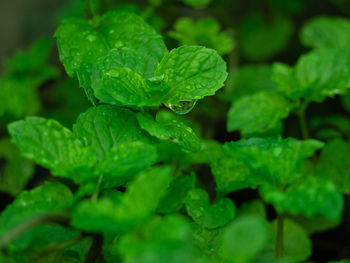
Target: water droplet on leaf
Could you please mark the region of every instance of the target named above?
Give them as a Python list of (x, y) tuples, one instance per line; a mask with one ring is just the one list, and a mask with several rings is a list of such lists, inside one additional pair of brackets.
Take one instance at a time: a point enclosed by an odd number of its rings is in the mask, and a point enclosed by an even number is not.
[(177, 114), (182, 115), (189, 113), (194, 107), (197, 101), (195, 100), (191, 101), (185, 101), (181, 102), (178, 104), (168, 104), (168, 106), (171, 110)]

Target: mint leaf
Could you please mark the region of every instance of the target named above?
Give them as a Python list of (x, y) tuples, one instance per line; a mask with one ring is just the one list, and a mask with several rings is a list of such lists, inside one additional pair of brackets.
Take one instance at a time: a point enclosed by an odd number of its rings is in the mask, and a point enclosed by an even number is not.
[(94, 232), (115, 233), (125, 232), (135, 227), (136, 225), (144, 223), (152, 214), (155, 211), (171, 180), (171, 171), (170, 167), (165, 166), (163, 167), (157, 167), (147, 171), (137, 176), (135, 180), (131, 182), (125, 194), (120, 199), (118, 203), (109, 199), (101, 199), (96, 202), (90, 201), (81, 202), (78, 207), (73, 211), (72, 220), (72, 225), (77, 228), (82, 230)]
[(249, 96), (244, 96), (233, 102), (233, 104), (228, 114), (228, 118), (227, 127), (228, 131), (240, 130), (245, 137), (253, 134), (263, 133), (272, 129), (278, 126), (280, 121), (288, 116), (293, 106), (293, 104), (285, 97), (283, 95), (273, 91), (262, 91)]
[(329, 47), (337, 47), (341, 46), (345, 47), (350, 45), (350, 22), (348, 19), (340, 17), (321, 16), (312, 19), (305, 24), (302, 29), (300, 33), (300, 38), (303, 45), (314, 48)]
[(28, 117), (24, 120), (18, 121), (10, 124), (8, 128), (10, 134), (12, 138), (12, 142), (18, 146), (24, 156), (51, 170), (52, 174), (58, 176), (72, 178), (74, 181), (79, 182), (83, 174), (92, 168), (96, 161), (95, 155), (92, 154), (91, 149), (83, 146), (82, 142), (77, 139), (70, 130), (60, 125), (57, 121), (38, 117)]
[(183, 205), (189, 191), (194, 188), (196, 178), (194, 174), (186, 176), (187, 175), (178, 175), (170, 184), (168, 189), (167, 189), (165, 194), (159, 203), (157, 210), (158, 213), (170, 213), (175, 212), (180, 209)]
[(350, 56), (350, 49), (345, 47), (343, 48), (324, 48), (313, 51), (300, 57), (294, 69), (291, 68), (282, 64), (278, 64), (274, 69), (274, 79), (277, 84), (277, 88), (293, 99), (297, 100), (302, 98), (307, 102), (314, 101), (319, 102), (323, 101), (326, 97), (333, 97), (340, 94), (345, 94), (349, 88)]
[(146, 130), (149, 134), (161, 140), (170, 141), (181, 146), (184, 151), (192, 151), (194, 152), (199, 150), (201, 146), (201, 142), (191, 128), (187, 126), (182, 122), (177, 120), (163, 121), (155, 121), (151, 115), (143, 113), (138, 113), (137, 118), (142, 129)]
[(136, 113), (128, 109), (105, 105), (100, 105), (100, 106), (89, 108), (86, 112), (81, 114), (73, 128), (74, 134), (82, 140), (85, 146), (91, 147), (96, 153), (100, 162), (102, 162), (109, 151), (115, 147), (126, 142), (138, 141), (145, 142), (150, 142), (151, 140), (150, 136), (145, 133), (140, 127), (136, 118)]
[(255, 182), (266, 183), (270, 183), (274, 185), (284, 185), (294, 181), (300, 176), (302, 162), (313, 154), (317, 150), (323, 147), (323, 143), (315, 140), (309, 140), (299, 141), (292, 138), (282, 139), (279, 135), (278, 137), (262, 138), (255, 138), (245, 139), (235, 142), (225, 143), (224, 148), (232, 157), (245, 163), (251, 169)]
[[(100, 18), (95, 20), (91, 23), (82, 19), (70, 19), (64, 20), (56, 32), (57, 42), (61, 61), (62, 61), (67, 72), (70, 76), (77, 75), (81, 85), (86, 91), (91, 100), (93, 93), (91, 86), (90, 77), (92, 65), (100, 58), (107, 55), (110, 50), (125, 47), (132, 49), (135, 53), (148, 61), (148, 67), (154, 70), (159, 60), (168, 52), (161, 37), (157, 34), (153, 28), (144, 22), (142, 18), (130, 12), (114, 10), (106, 13)], [(126, 62), (126, 66), (131, 65)]]
[(158, 65), (154, 75), (157, 77), (165, 75), (162, 83), (167, 89), (167, 93), (161, 100), (162, 103), (176, 105), (184, 101), (189, 101), (201, 99), (205, 96), (209, 96), (214, 95), (216, 91), (222, 87), (227, 76), (226, 69), (226, 64), (222, 58), (218, 55), (216, 51), (208, 48), (197, 46), (181, 46), (181, 47), (174, 49), (169, 53), (165, 55)]
[[(289, 18), (279, 15), (274, 16), (268, 20), (264, 18), (261, 14), (254, 13), (245, 17), (240, 25), (238, 34), (243, 55), (250, 60), (265, 60), (270, 58), (282, 51), (287, 45), (293, 30), (293, 26)], [(270, 43), (267, 46), (266, 43)]]
[(137, 141), (132, 141), (128, 142), (125, 142), (112, 149), (107, 153), (103, 162), (99, 165), (98, 169), (98, 173), (103, 175), (102, 188), (110, 188), (122, 185), (131, 180), (138, 173), (147, 169), (156, 162), (157, 158), (157, 150), (155, 146), (141, 142)]
[(210, 204), (208, 195), (206, 191), (201, 189), (192, 189), (188, 194), (185, 202), (186, 206), (187, 213), (191, 216), (194, 221), (203, 227), (211, 229), (223, 226), (232, 220), (235, 216), (236, 212), (236, 208), (234, 204), (231, 200), (227, 198), (223, 198), (219, 200), (213, 204)]
[(35, 216), (47, 213), (57, 212), (70, 206), (73, 199), (72, 193), (65, 185), (58, 183), (49, 183), (28, 191), (23, 191), (16, 199), (11, 205), (7, 206), (5, 210), (1, 213), (0, 218), (0, 235), (4, 235), (8, 231), (22, 222)]
[(266, 222), (261, 217), (249, 216), (243, 216), (237, 219), (225, 228), (221, 236), (222, 241), (221, 254), (222, 256), (227, 262), (244, 263), (254, 262), (254, 260), (258, 254), (262, 251), (267, 243), (269, 236), (269, 231)]
[[(153, 87), (146, 82), (140, 74), (127, 67), (130, 59), (121, 62), (120, 65), (115, 65), (117, 61), (122, 59), (115, 59), (116, 55), (112, 56), (108, 56), (98, 60), (96, 64), (93, 66), (91, 79), (92, 83), (91, 83), (95, 96), (102, 102), (112, 104), (120, 104), (132, 106), (158, 106), (159, 104), (152, 96), (152, 91), (154, 92), (155, 87)], [(141, 58), (136, 59), (145, 63), (147, 58)]]
[(330, 220), (338, 220), (342, 213), (344, 202), (342, 195), (336, 188), (334, 184), (328, 179), (322, 177), (308, 176), (298, 183), (295, 183), (288, 187), (284, 191), (274, 186), (268, 185), (264, 185), (259, 189), (262, 196), (265, 201), (274, 205), (274, 206), (279, 213), (288, 212), (292, 214), (303, 214), (308, 217), (312, 217), (320, 215)]
[(195, 21), (189, 17), (184, 17), (177, 20), (174, 26), (174, 31), (169, 31), (169, 36), (177, 40), (182, 45), (200, 45), (217, 50), (219, 55), (223, 55), (227, 54), (233, 50), (234, 46), (234, 42), (228, 33), (224, 31), (220, 31), (220, 25), (215, 19), (211, 18), (206, 18)]

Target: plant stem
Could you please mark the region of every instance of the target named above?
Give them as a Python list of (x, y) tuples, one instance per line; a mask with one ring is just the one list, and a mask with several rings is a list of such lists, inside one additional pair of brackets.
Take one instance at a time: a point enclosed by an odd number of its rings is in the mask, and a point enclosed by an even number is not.
[(92, 19), (94, 16), (92, 10), (91, 1), (89, 0), (84, 0), (85, 4), (85, 9), (86, 15), (88, 19)]
[(309, 132), (307, 126), (306, 118), (305, 114), (306, 114), (307, 105), (306, 103), (302, 103), (299, 111), (298, 114), (299, 123), (303, 139), (308, 139), (309, 137)]
[(51, 214), (47, 214), (39, 215), (32, 217), (11, 229), (11, 230), (1, 237), (0, 242), (0, 250), (4, 249), (6, 246), (15, 240), (24, 233), (28, 231), (38, 225), (46, 223), (56, 223), (64, 225), (67, 225), (69, 222), (69, 218), (67, 214), (65, 213), (53, 213)]
[(91, 198), (92, 201), (96, 202), (98, 198), (100, 190), (100, 188), (103, 178), (103, 174), (101, 174), (98, 179), (95, 190)]
[(283, 214), (279, 214), (277, 218), (277, 227), (276, 244), (276, 258), (280, 258), (283, 257), (284, 251), (284, 234), (283, 236), (284, 228), (284, 216)]
[(93, 242), (88, 252), (84, 261), (84, 263), (94, 263), (101, 255), (102, 248), (103, 244), (103, 235), (100, 235), (98, 234), (93, 236)]

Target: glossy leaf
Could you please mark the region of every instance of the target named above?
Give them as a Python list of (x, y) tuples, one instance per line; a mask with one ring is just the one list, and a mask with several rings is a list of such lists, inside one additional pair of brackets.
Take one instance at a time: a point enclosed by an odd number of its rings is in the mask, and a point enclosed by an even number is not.
[(152, 116), (148, 114), (142, 113), (137, 114), (137, 118), (142, 129), (146, 130), (149, 134), (161, 140), (170, 141), (181, 146), (184, 151), (190, 151), (194, 152), (199, 150), (201, 146), (201, 142), (191, 128), (187, 126), (181, 121), (173, 120), (168, 121), (154, 120)]
[(80, 181), (84, 172), (89, 171), (96, 161), (96, 159), (89, 148), (83, 146), (82, 142), (77, 139), (70, 130), (60, 125), (57, 121), (38, 117), (28, 117), (24, 120), (18, 121), (9, 125), (9, 132), (12, 138), (12, 140), (19, 148), (24, 156), (51, 170), (53, 175), (71, 178), (77, 182)]
[[(90, 79), (91, 67), (98, 59), (107, 55), (113, 49), (118, 49), (124, 47), (131, 48), (136, 55), (146, 59), (149, 63), (147, 66), (149, 71), (153, 71), (156, 67), (157, 63), (167, 52), (165, 45), (161, 37), (156, 33), (154, 29), (144, 22), (142, 18), (130, 12), (124, 11), (113, 10), (104, 14), (101, 18), (90, 23), (86, 20), (75, 18), (64, 20), (55, 35), (57, 40), (60, 58), (64, 65), (67, 72), (70, 76), (77, 75), (81, 86), (85, 88), (91, 100), (92, 94)], [(129, 68), (129, 62), (124, 65)]]
[(136, 114), (132, 111), (125, 108), (120, 108), (113, 106), (101, 105), (99, 106), (90, 108), (86, 112), (81, 114), (73, 128), (74, 134), (82, 140), (86, 146), (91, 146), (96, 153), (100, 162), (103, 161), (107, 153), (113, 148), (123, 143), (135, 141), (149, 142), (150, 138), (140, 127), (136, 118)]
[(181, 46), (181, 47), (174, 49), (164, 57), (158, 65), (154, 76), (165, 76), (162, 85), (166, 85), (167, 91), (165, 96), (161, 98), (161, 102), (167, 105), (172, 104), (176, 105), (184, 101), (191, 101), (201, 99), (206, 96), (214, 95), (216, 91), (222, 87), (227, 76), (226, 68), (226, 64), (222, 58), (218, 55), (216, 51), (208, 48), (197, 46)]

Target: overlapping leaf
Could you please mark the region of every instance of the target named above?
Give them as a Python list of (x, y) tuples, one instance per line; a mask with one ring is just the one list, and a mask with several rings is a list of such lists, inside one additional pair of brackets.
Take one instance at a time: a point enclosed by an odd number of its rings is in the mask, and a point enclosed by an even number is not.
[(94, 166), (96, 159), (90, 148), (84, 147), (81, 141), (77, 139), (71, 131), (60, 125), (57, 121), (38, 117), (27, 117), (26, 119), (9, 124), (9, 132), (12, 138), (12, 140), (19, 148), (24, 156), (51, 170), (52, 174), (55, 175), (65, 177), (69, 177), (78, 182), (81, 180), (83, 174)]

